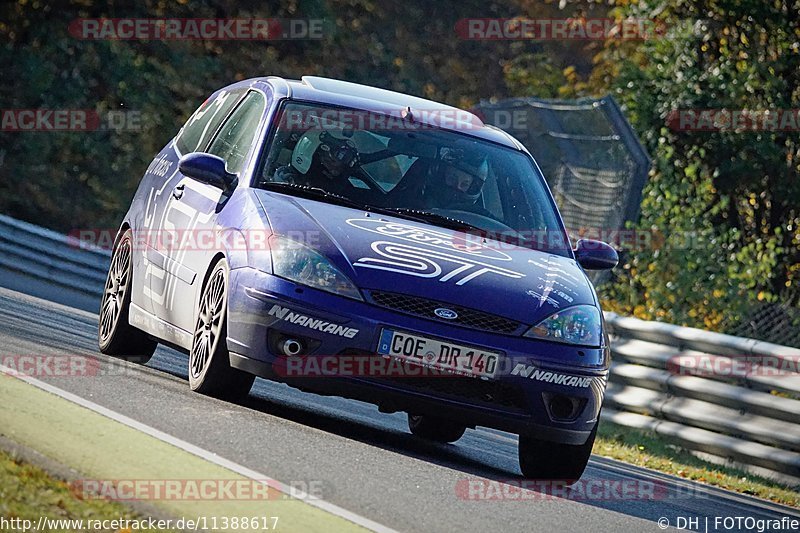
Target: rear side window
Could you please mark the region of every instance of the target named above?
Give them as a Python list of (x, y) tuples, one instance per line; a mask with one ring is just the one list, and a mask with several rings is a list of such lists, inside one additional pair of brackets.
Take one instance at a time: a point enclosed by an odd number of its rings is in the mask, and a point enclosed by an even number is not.
[(260, 122), (266, 107), (266, 100), (259, 92), (250, 92), (232, 114), (229, 119), (225, 122), (209, 148), (208, 153), (218, 156), (225, 160), (227, 170), (232, 173), (239, 173), (244, 165), (247, 156), (257, 133)]
[(244, 90), (237, 90), (233, 91), (222, 91), (212, 100), (208, 100), (201, 105), (190, 118), (179, 133), (176, 142), (177, 149), (183, 154), (198, 151), (203, 151), (211, 137), (224, 119), (244, 92)]

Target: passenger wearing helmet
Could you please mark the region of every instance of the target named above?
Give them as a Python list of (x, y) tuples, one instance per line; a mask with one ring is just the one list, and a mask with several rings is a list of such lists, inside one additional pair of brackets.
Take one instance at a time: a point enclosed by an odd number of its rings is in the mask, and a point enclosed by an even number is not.
[(489, 212), (477, 203), (479, 199), (488, 174), (488, 164), (484, 155), (478, 153), (459, 148), (443, 148), (438, 169), (426, 187), (425, 195), (428, 200), (428, 207), (433, 208), (450, 209), (474, 212), (486, 216), (490, 216)]
[(358, 164), (358, 153), (352, 141), (347, 138), (339, 138), (324, 130), (314, 130), (305, 133), (297, 142), (292, 153), (290, 164), (280, 167), (275, 172), (273, 180), (321, 188), (327, 191), (337, 193), (351, 189), (347, 181)]

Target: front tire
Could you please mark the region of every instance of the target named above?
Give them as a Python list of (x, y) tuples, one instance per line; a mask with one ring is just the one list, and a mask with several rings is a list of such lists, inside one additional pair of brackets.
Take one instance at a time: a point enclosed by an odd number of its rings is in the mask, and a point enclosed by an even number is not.
[(105, 284), (99, 312), (98, 333), (98, 344), (100, 352), (109, 355), (130, 361), (145, 364), (149, 361), (158, 344), (142, 331), (130, 325), (129, 321), (132, 287), (132, 231), (127, 229), (115, 247)]
[(421, 438), (435, 442), (442, 443), (453, 443), (460, 439), (465, 433), (466, 427), (447, 420), (426, 415), (415, 415), (408, 413), (408, 425), (412, 434)]
[(564, 481), (571, 484), (577, 481), (583, 474), (590, 458), (599, 422), (598, 420), (584, 445), (569, 445), (540, 440), (528, 435), (519, 435), (519, 461), (522, 473), (525, 478), (540, 480), (555, 480)]
[(254, 375), (232, 368), (229, 363), (229, 354), (226, 343), (227, 329), (228, 268), (225, 259), (220, 259), (215, 265), (204, 286), (200, 300), (191, 350), (189, 357), (189, 384), (193, 391), (223, 399), (236, 400), (247, 396), (255, 379)]

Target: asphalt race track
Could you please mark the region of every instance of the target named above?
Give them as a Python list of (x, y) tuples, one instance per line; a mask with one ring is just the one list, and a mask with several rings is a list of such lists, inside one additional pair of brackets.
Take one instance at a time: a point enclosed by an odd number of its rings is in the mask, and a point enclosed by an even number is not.
[[(664, 517), (674, 526), (682, 519), (697, 518), (695, 530), (708, 531), (734, 531), (747, 529), (714, 529), (714, 517), (751, 517), (755, 519), (780, 519), (785, 516), (800, 517), (797, 511), (744, 496), (696, 484), (595, 456), (581, 481), (608, 484), (623, 480), (651, 481), (663, 488), (656, 499), (613, 497), (565, 499), (533, 494), (527, 499), (476, 501), (461, 497), (455, 489), (470, 480), (521, 480), (517, 463), (516, 436), (487, 429), (469, 430), (455, 445), (434, 445), (419, 441), (407, 432), (405, 414), (381, 415), (374, 406), (358, 402), (303, 393), (289, 387), (258, 379), (247, 400), (235, 405), (190, 392), (188, 385), (186, 356), (161, 346), (147, 366), (120, 363), (119, 371), (98, 377), (36, 377), (50, 384), (281, 481), (321, 480), (325, 500), (397, 531), (485, 532), (500, 531), (661, 531), (658, 521)], [(97, 316), (0, 288), (0, 355), (73, 355), (97, 358), (101, 366), (112, 363), (96, 349)]]

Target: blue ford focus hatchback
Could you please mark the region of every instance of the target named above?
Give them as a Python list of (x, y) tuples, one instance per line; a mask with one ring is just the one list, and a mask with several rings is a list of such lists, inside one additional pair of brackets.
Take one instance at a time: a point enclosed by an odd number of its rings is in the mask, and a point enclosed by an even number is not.
[(521, 472), (529, 478), (575, 480), (583, 474), (595, 438), (609, 367), (609, 348), (598, 299), (584, 269), (610, 269), (618, 262), (615, 251), (603, 242), (581, 240), (572, 246), (545, 180), (530, 153), (514, 138), (463, 110), (408, 95), (326, 78), (305, 77), (300, 81), (269, 77), (238, 82), (211, 95), (151, 163), (119, 228), (100, 311), (99, 344), (102, 353), (147, 362), (160, 342), (189, 353), (189, 384), (194, 391), (226, 398), (247, 396), (256, 376), (287, 383), (303, 390), (373, 402), (384, 412), (407, 412), (410, 431), (421, 438), (444, 443), (457, 441), (468, 427), (486, 426), (518, 434)]

